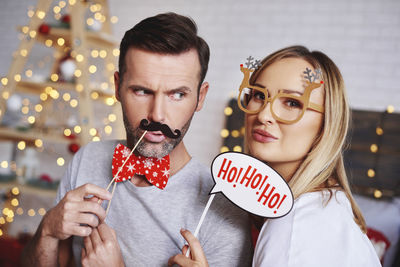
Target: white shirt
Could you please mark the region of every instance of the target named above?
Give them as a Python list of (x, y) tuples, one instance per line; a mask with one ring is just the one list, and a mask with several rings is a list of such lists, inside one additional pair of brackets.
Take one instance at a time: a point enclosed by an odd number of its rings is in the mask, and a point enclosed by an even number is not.
[(370, 267), (381, 266), (380, 262), (374, 249), (368, 238), (354, 221), (350, 203), (345, 194), (340, 191), (334, 192), (332, 198), (326, 203), (329, 197), (329, 192), (319, 192), (305, 193), (295, 200), (294, 206), (290, 213), (279, 219), (268, 219), (262, 228), (258, 239), (253, 260), (253, 267), (298, 267), (302, 266), (307, 267)]

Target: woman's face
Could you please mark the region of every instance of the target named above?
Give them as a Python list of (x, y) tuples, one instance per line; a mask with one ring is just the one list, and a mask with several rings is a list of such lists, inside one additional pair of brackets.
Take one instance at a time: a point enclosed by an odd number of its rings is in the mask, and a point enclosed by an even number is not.
[[(288, 181), (310, 149), (322, 126), (324, 114), (307, 109), (301, 119), (297, 122), (293, 124), (286, 124), (276, 121), (272, 116), (270, 107), (271, 103), (268, 103), (263, 110), (256, 114), (246, 114), (246, 131), (247, 135), (246, 139), (250, 154), (259, 159), (266, 162), (283, 176)], [(304, 60), (299, 58), (285, 58), (273, 63), (262, 72), (256, 80), (256, 84), (266, 88), (272, 98), (281, 90), (298, 91), (300, 94), (293, 94), (298, 96), (305, 91), (306, 83), (303, 72), (308, 68), (315, 71), (311, 64)], [(324, 97), (323, 86), (313, 90), (310, 96), (310, 102), (324, 106)]]

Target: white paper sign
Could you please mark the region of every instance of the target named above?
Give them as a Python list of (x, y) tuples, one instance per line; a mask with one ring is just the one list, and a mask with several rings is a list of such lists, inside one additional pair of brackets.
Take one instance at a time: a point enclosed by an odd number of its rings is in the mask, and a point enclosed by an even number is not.
[(228, 152), (217, 155), (212, 164), (212, 174), (215, 184), (210, 194), (221, 192), (236, 205), (245, 210), (256, 215), (264, 217), (273, 218), (281, 217), (287, 214), (292, 209), (293, 203), (293, 196), (291, 191), (285, 180), (273, 169), (263, 162), (255, 158), (245, 154), (236, 152)]

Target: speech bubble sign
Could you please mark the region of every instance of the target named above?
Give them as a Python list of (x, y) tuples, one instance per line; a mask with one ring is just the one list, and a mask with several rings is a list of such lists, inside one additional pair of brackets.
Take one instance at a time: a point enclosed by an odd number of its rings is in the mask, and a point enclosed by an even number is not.
[(214, 194), (221, 192), (231, 201), (236, 205), (245, 210), (253, 214), (264, 217), (273, 218), (281, 217), (289, 213), (293, 205), (293, 195), (290, 188), (284, 179), (273, 169), (263, 162), (251, 156), (237, 152), (226, 152), (218, 155), (213, 161), (211, 168), (213, 177), (215, 184), (210, 193)]

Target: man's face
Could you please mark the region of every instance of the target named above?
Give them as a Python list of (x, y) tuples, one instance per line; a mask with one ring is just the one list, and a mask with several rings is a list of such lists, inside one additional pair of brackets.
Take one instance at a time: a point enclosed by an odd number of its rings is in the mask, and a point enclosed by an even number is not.
[(136, 149), (143, 156), (160, 158), (170, 153), (181, 141), (187, 131), (195, 111), (199, 111), (202, 107), (208, 87), (208, 83), (202, 83), (198, 97), (198, 91), (200, 65), (197, 53), (194, 49), (177, 55), (158, 54), (137, 49), (131, 47), (125, 56), (126, 71), (119, 86), (119, 73), (115, 72), (116, 97), (121, 102), (125, 127), (126, 128), (128, 145), (134, 145), (144, 132), (139, 128), (140, 120), (146, 119), (152, 122), (159, 122), (168, 125), (173, 132), (176, 128), (181, 131), (181, 136), (177, 139), (172, 139), (159, 132), (148, 132)]

